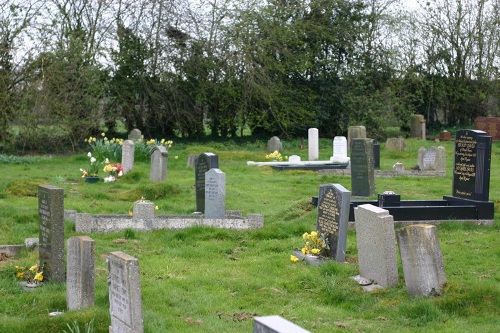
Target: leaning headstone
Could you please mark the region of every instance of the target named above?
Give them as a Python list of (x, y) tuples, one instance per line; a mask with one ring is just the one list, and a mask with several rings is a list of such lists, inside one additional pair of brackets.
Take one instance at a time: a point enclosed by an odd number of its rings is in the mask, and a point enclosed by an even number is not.
[(308, 131), (308, 160), (310, 161), (314, 161), (319, 159), (319, 132), (317, 128), (309, 128)]
[(282, 144), (279, 138), (280, 137), (274, 136), (269, 140), (268, 139), (267, 149), (268, 153), (272, 153), (276, 151), (280, 152), (281, 154), (282, 148)]
[(140, 130), (138, 129), (132, 129), (128, 136), (128, 139), (134, 142), (140, 140), (142, 138), (142, 134)]
[(66, 277), (65, 275), (64, 248), (64, 189), (49, 185), (38, 186), (38, 206), (40, 223), (39, 226), (39, 256), (40, 264), (44, 269), (44, 277), (50, 281), (59, 282), (64, 282)]
[(489, 201), (489, 196), (490, 168), (491, 162), (491, 152), (492, 138), (482, 131), (474, 130), (459, 130), (456, 135), (455, 142), (455, 154), (453, 182), (453, 196), (468, 199), (482, 201)]
[(403, 137), (399, 137), (397, 138), (387, 138), (386, 145), (386, 150), (391, 151), (396, 151), (401, 152), (406, 150), (406, 143), (404, 138)]
[(110, 253), (108, 257), (108, 268), (109, 274), (108, 278), (111, 325), (109, 328), (109, 333), (140, 333), (144, 332), (141, 295), (140, 276), (139, 264), (138, 259), (120, 251)]
[(254, 326), (253, 333), (312, 333), (306, 330), (295, 324), (279, 316), (266, 316), (264, 317), (254, 317)]
[(130, 140), (125, 140), (122, 145), (122, 160), (121, 165), (123, 169), (123, 174), (125, 174), (130, 171), (133, 170), (134, 166), (135, 150), (135, 146), (134, 141)]
[(346, 137), (342, 136), (335, 136), (333, 142), (333, 156), (331, 160), (332, 162), (337, 163), (347, 163), (349, 162), (349, 158), (347, 156), (347, 141)]
[(354, 139), (351, 151), (351, 157), (350, 161), (351, 165), (351, 188), (353, 196), (370, 196), (374, 195), (375, 188), (374, 181), (374, 173), (373, 150), (371, 139)]
[(377, 140), (373, 139), (372, 138), (372, 142), (374, 161), (374, 169), (380, 169), (380, 145)]
[(167, 149), (163, 146), (156, 146), (152, 149), (151, 154), (150, 176), (150, 180), (154, 182), (160, 182), (166, 180), (167, 176), (168, 154)]
[(366, 138), (366, 130), (365, 126), (349, 126), (348, 129), (348, 139), (347, 137), (348, 143), (348, 151), (351, 151), (353, 140), (357, 138)]
[(202, 153), (196, 158), (195, 163), (195, 178), (196, 200), (196, 211), (203, 213), (205, 212), (205, 173), (212, 168), (218, 168), (218, 156), (212, 153)]
[(329, 257), (340, 262), (345, 262), (346, 251), (347, 231), (349, 214), (350, 200), (351, 193), (340, 184), (324, 184), (319, 187), (316, 229), (326, 236), (330, 248), (329, 253)]
[(437, 235), (436, 227), (432, 225), (421, 224), (419, 225), (410, 225), (398, 231), (397, 236), (403, 269), (405, 282), (408, 293), (413, 296), (423, 296), (438, 295), (442, 292), (446, 279), (440, 245)]
[(66, 296), (67, 294), (67, 306), (69, 310), (79, 309), (92, 306), (94, 305), (95, 257), (95, 253), (94, 240), (87, 236), (76, 236), (68, 239), (67, 277)]
[(192, 168), (194, 168), (195, 164), (196, 156), (197, 158), (196, 154), (189, 154), (188, 156), (187, 167)]
[(431, 147), (427, 149), (423, 147), (420, 148), (418, 152), (418, 165), (421, 170), (428, 170), (445, 171), (446, 167), (446, 155), (444, 147), (440, 146), (441, 147)]
[(358, 253), (358, 261), (361, 277), (372, 280), (382, 287), (396, 286), (398, 283), (398, 275), (396, 253), (396, 243), (393, 218), (387, 210), (368, 204), (356, 206), (354, 210), (356, 234)]
[(226, 188), (226, 174), (217, 168), (213, 168), (206, 172), (205, 177), (205, 218), (221, 219), (225, 218), (225, 210)]

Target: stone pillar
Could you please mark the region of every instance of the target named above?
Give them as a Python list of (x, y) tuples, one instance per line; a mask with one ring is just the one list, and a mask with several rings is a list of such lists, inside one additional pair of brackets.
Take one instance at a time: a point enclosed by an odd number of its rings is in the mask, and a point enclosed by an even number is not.
[(76, 236), (68, 239), (67, 278), (67, 306), (69, 310), (73, 310), (93, 306), (94, 302), (95, 259), (94, 240), (87, 236)]
[(314, 161), (319, 159), (319, 133), (317, 128), (309, 128), (308, 133), (308, 160), (310, 161)]

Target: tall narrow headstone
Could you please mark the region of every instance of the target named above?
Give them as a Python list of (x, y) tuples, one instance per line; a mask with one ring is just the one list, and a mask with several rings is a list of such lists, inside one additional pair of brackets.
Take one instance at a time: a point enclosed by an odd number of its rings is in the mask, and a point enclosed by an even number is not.
[(405, 282), (408, 293), (414, 296), (425, 296), (441, 294), (446, 279), (440, 245), (437, 235), (436, 227), (432, 225), (421, 224), (408, 226), (398, 231), (397, 235), (404, 275)]
[(373, 153), (374, 161), (374, 169), (380, 169), (380, 145), (377, 140), (373, 139), (372, 140)]
[(308, 133), (308, 157), (309, 161), (314, 161), (319, 159), (319, 132), (317, 128), (309, 128)]
[(65, 252), (64, 245), (64, 194), (63, 189), (50, 185), (38, 186), (38, 199), (39, 221), (39, 257), (40, 263), (44, 268), (44, 276), (47, 280), (57, 282), (64, 282), (66, 278), (64, 256)]
[(94, 240), (87, 236), (76, 236), (68, 239), (67, 278), (67, 306), (69, 310), (73, 310), (92, 306), (94, 305), (95, 257)]
[(210, 218), (221, 219), (225, 218), (225, 210), (226, 188), (226, 174), (217, 168), (213, 168), (206, 172), (205, 177), (205, 218)]
[(168, 154), (167, 149), (163, 146), (156, 146), (152, 149), (151, 154), (150, 176), (150, 180), (154, 182), (160, 182), (166, 180), (167, 176)]
[(128, 139), (134, 142), (137, 141), (142, 138), (142, 134), (140, 130), (138, 129), (132, 129), (128, 136)]
[(140, 274), (139, 263), (137, 259), (121, 251), (109, 253), (108, 260), (108, 266), (109, 276), (108, 278), (111, 325), (109, 328), (109, 333), (140, 333), (144, 332), (141, 295)]
[(356, 206), (354, 210), (356, 234), (358, 253), (358, 261), (361, 277), (373, 280), (380, 286), (385, 287), (396, 286), (398, 283), (398, 275), (396, 253), (396, 239), (394, 228), (394, 220), (387, 210), (368, 204)]
[(268, 139), (267, 149), (268, 153), (272, 153), (276, 151), (280, 152), (281, 154), (282, 150), (282, 142), (281, 142), (279, 137), (275, 136), (273, 136), (269, 141)]
[(353, 196), (370, 196), (374, 195), (375, 188), (374, 181), (374, 173), (373, 150), (371, 139), (354, 139), (351, 151), (351, 188)]
[(459, 130), (456, 135), (455, 142), (455, 155), (453, 177), (453, 196), (472, 200), (485, 201), (489, 201), (490, 166), (491, 162), (491, 152), (492, 138), (482, 131), (474, 130)]
[(212, 153), (202, 153), (196, 158), (195, 163), (195, 178), (196, 200), (196, 211), (203, 213), (205, 212), (205, 173), (212, 168), (218, 168), (218, 156)]
[(266, 316), (264, 317), (254, 317), (254, 326), (253, 333), (312, 333), (306, 330), (295, 324), (279, 316)]
[(333, 142), (333, 153), (332, 162), (343, 163), (348, 163), (349, 159), (347, 155), (347, 141), (346, 137), (342, 136), (335, 136)]
[(329, 252), (329, 256), (333, 259), (340, 262), (345, 262), (346, 253), (347, 230), (349, 217), (350, 197), (351, 193), (340, 184), (325, 184), (320, 186), (318, 198), (318, 211), (317, 216), (316, 229), (326, 236), (330, 248)]
[(130, 171), (133, 170), (134, 166), (135, 152), (135, 145), (133, 141), (131, 140), (125, 140), (122, 145), (122, 160), (121, 165), (123, 169), (123, 173), (125, 174)]
[(196, 154), (189, 154), (188, 156), (187, 167), (192, 168), (194, 168), (195, 164), (196, 156), (197, 158)]
[(417, 138), (422, 138), (422, 123), (426, 124), (425, 123), (425, 120), (423, 115), (419, 114), (414, 114), (413, 117), (410, 130), (410, 137)]
[(348, 139), (347, 137), (348, 143), (348, 151), (351, 151), (353, 140), (357, 138), (366, 138), (366, 130), (365, 126), (349, 126), (348, 129)]

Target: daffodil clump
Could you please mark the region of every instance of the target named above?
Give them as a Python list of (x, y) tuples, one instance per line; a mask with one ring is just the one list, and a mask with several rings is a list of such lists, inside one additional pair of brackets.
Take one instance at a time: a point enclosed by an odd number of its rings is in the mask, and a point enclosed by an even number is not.
[(266, 154), (266, 159), (269, 159), (275, 161), (282, 161), (283, 159), (282, 155), (276, 149), (274, 152), (267, 155)]
[(316, 231), (312, 231), (311, 233), (304, 233), (302, 237), (304, 241), (304, 245), (301, 249), (301, 252), (305, 255), (309, 254), (316, 255), (320, 255), (322, 251), (327, 249), (327, 243), (324, 236), (320, 233)]
[(93, 156), (99, 161), (103, 161), (107, 158), (110, 158), (114, 160), (121, 160), (121, 150), (123, 143), (123, 139), (115, 138), (109, 139), (106, 137), (106, 133), (102, 132), (99, 138), (90, 136), (90, 137), (83, 140), (90, 145), (92, 152)]
[(44, 278), (43, 273), (43, 268), (38, 264), (36, 264), (30, 267), (16, 266), (15, 265), (16, 271), (16, 277), (19, 279), (25, 280), (29, 283), (37, 283), (42, 282)]
[(162, 139), (158, 140), (153, 138), (146, 141), (143, 136), (135, 142), (135, 156), (136, 160), (141, 161), (147, 161), (150, 159), (151, 151), (157, 146), (162, 146), (168, 149), (172, 147), (174, 143), (172, 140)]

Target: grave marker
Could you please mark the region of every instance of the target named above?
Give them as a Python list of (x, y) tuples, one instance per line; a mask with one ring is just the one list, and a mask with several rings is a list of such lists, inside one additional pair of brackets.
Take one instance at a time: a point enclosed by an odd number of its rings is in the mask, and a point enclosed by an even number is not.
[(489, 201), (489, 195), (490, 170), (491, 158), (491, 152), (492, 138), (482, 131), (474, 130), (459, 130), (456, 135), (455, 144), (455, 150), (453, 178), (453, 188), (452, 195), (456, 197), (480, 201)]
[(267, 316), (265, 317), (254, 317), (254, 327), (253, 332), (256, 333), (312, 333), (306, 330), (295, 324), (279, 316)]
[(366, 138), (366, 130), (365, 126), (349, 126), (348, 129), (348, 151), (351, 151), (353, 142), (354, 139), (359, 138)]
[(205, 218), (210, 218), (221, 219), (225, 218), (225, 210), (226, 188), (226, 174), (217, 168), (212, 168), (206, 172), (205, 177)]
[(420, 148), (418, 152), (418, 165), (421, 170), (427, 170), (446, 171), (446, 157), (445, 148), (441, 146), (437, 147), (431, 147), (427, 149), (423, 147)]
[(406, 143), (404, 138), (400, 137), (396, 138), (387, 138), (386, 145), (386, 150), (391, 151), (396, 151), (401, 152), (406, 150)]
[(142, 138), (142, 134), (140, 130), (138, 129), (132, 129), (128, 136), (128, 139), (135, 142), (136, 141), (140, 140)]
[(279, 138), (280, 137), (274, 136), (269, 140), (268, 139), (267, 149), (268, 153), (272, 153), (275, 151), (277, 151), (281, 153), (282, 149), (282, 144)]
[(370, 196), (374, 195), (375, 188), (374, 181), (374, 173), (373, 150), (371, 139), (354, 139), (351, 151), (351, 188), (353, 196)]
[(374, 161), (374, 169), (380, 169), (380, 145), (377, 140), (373, 139), (372, 140), (373, 153)]
[(50, 185), (44, 185), (38, 187), (39, 228), (39, 257), (40, 263), (44, 268), (44, 275), (49, 281), (60, 282), (64, 282), (66, 278), (65, 273), (64, 252), (64, 194), (63, 189)]
[(69, 310), (73, 310), (93, 306), (94, 302), (95, 259), (94, 240), (87, 236), (76, 236), (68, 239), (67, 277), (67, 306)]
[(123, 142), (122, 149), (122, 158), (121, 165), (123, 169), (123, 174), (125, 174), (130, 171), (133, 170), (134, 166), (135, 152), (135, 145), (133, 141), (131, 140), (126, 140)]
[(142, 333), (144, 329), (142, 313), (142, 308), (140, 278), (139, 264), (137, 259), (121, 251), (109, 253), (108, 262), (109, 279), (108, 277), (111, 324), (109, 328), (109, 333)]
[(474, 129), (486, 132), (487, 134), (488, 135), (495, 139), (500, 139), (500, 117), (477, 117), (474, 121)]
[(333, 142), (333, 153), (332, 162), (346, 163), (350, 160), (347, 156), (347, 141), (346, 137), (342, 136), (335, 136)]
[(329, 253), (329, 257), (340, 262), (345, 262), (346, 251), (347, 231), (349, 214), (350, 198), (351, 193), (340, 184), (325, 184), (320, 186), (318, 198), (318, 211), (317, 216), (316, 229), (325, 235), (328, 240), (330, 248)]
[(150, 179), (151, 181), (156, 182), (160, 182), (166, 180), (167, 176), (168, 154), (167, 149), (163, 146), (156, 146), (152, 149), (151, 154)]
[(218, 156), (212, 153), (202, 153), (196, 158), (195, 163), (195, 178), (196, 200), (196, 211), (203, 213), (205, 212), (205, 173), (212, 168), (218, 168)]
[(308, 160), (310, 161), (314, 161), (319, 159), (319, 133), (317, 128), (309, 128), (308, 133)]

